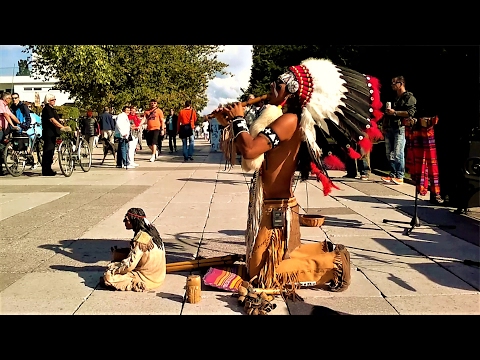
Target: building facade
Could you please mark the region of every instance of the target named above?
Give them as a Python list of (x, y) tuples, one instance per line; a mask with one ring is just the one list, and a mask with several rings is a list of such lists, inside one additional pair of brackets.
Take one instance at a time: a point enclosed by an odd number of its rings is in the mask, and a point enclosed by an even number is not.
[(52, 89), (56, 82), (56, 79), (51, 79), (47, 81), (39, 79), (35, 79), (30, 76), (0, 76), (0, 92), (8, 92), (12, 93), (15, 92), (19, 94), (21, 100), (33, 103), (43, 103), (46, 94), (50, 93), (54, 94), (57, 100), (55, 105), (60, 106), (66, 103), (71, 103), (75, 100), (70, 99), (70, 94), (62, 91)]

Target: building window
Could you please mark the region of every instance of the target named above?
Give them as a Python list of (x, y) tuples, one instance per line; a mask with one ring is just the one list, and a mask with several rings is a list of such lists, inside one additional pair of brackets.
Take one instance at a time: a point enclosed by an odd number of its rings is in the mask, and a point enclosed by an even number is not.
[(32, 90), (32, 88), (30, 87), (26, 88), (24, 88), (25, 91)]

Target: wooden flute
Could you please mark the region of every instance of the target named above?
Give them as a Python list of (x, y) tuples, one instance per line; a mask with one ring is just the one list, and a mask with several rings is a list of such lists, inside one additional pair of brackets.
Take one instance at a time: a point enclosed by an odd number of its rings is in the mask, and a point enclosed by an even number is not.
[[(241, 103), (241, 104), (244, 108), (245, 106), (255, 104), (263, 100), (267, 100), (269, 98), (269, 94), (267, 94), (242, 102)], [(208, 117), (206, 118), (210, 119), (214, 117), (214, 114), (212, 113), (206, 116)]]

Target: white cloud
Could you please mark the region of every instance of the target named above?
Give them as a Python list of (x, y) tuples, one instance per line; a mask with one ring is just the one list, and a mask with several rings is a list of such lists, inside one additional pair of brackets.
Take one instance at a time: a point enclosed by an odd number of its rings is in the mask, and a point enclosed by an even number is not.
[(233, 77), (218, 76), (210, 81), (207, 91), (208, 101), (207, 107), (202, 111), (202, 115), (210, 114), (220, 103), (235, 102), (242, 93), (241, 88), (247, 88), (249, 83), (252, 63), (252, 45), (224, 45), (223, 52), (218, 54), (218, 60), (230, 65), (225, 70), (232, 73)]

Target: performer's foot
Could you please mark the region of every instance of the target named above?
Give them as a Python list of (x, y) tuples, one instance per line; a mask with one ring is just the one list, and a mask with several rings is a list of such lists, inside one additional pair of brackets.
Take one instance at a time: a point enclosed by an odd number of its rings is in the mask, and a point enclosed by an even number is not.
[(338, 254), (335, 258), (335, 264), (337, 267), (337, 275), (335, 279), (329, 284), (330, 291), (337, 292), (341, 292), (346, 290), (349, 286), (351, 282), (350, 261), (350, 255), (348, 251), (343, 244), (337, 244), (334, 251)]
[(331, 252), (335, 250), (335, 244), (329, 240), (325, 240), (326, 243), (328, 248), (328, 252)]
[(392, 181), (392, 177), (388, 176), (384, 177), (381, 177), (381, 180), (387, 183), (391, 183)]

